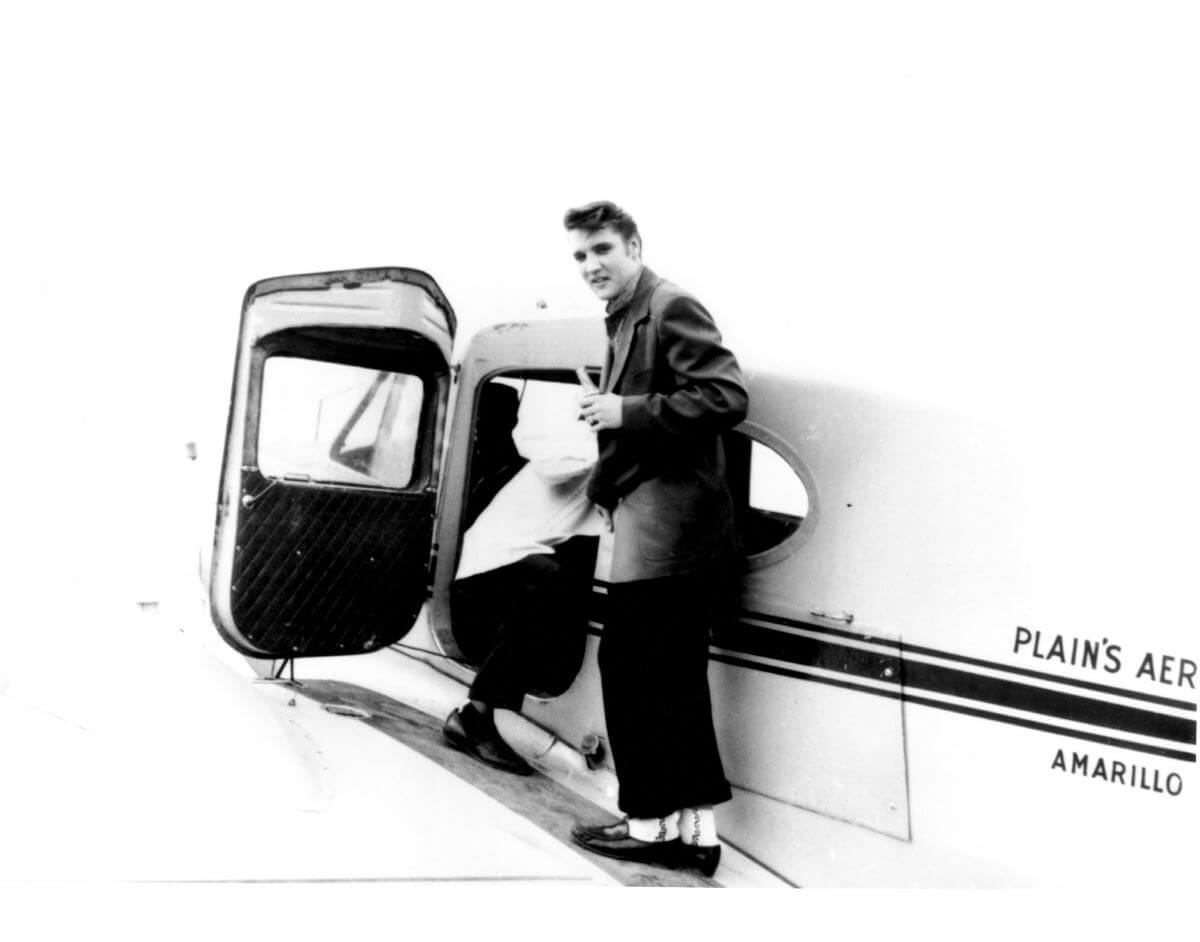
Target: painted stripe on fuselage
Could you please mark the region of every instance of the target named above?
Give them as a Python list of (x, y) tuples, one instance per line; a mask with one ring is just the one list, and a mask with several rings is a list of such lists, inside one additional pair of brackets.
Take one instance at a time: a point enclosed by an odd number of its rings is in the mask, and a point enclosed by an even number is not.
[(1195, 703), (1059, 675), (1052, 674), (910, 644), (894, 639), (866, 635), (862, 633), (820, 626), (771, 614), (754, 612), (747, 610), (743, 613), (750, 617), (773, 623), (816, 631), (823, 634), (890, 646), (898, 650), (902, 647), (905, 653), (925, 655), (1061, 684), (1124, 697), (1195, 712), (1198, 708)]
[[(1026, 682), (1025, 678), (1194, 712), (1194, 703), (1004, 665), (866, 634), (748, 610), (737, 624), (715, 630), (710, 653), (713, 660), (740, 667), (890, 697), (925, 706), (1195, 763), (1196, 753), (1169, 747), (1168, 743), (1196, 746), (1196, 719), (1190, 718)], [(1147, 743), (1052, 724), (1056, 722), (1085, 724), (1117, 733), (1166, 740), (1164, 744)], [(1000, 711), (1015, 710), (1043, 717), (1047, 723)], [(968, 669), (970, 665), (1013, 677), (998, 677)], [(964, 667), (930, 663), (925, 658), (939, 658)], [(946, 702), (935, 696), (954, 697), (971, 703)], [(603, 606), (603, 592), (597, 592), (593, 600)], [(594, 612), (595, 623), (603, 624), (602, 612)], [(751, 658), (767, 658), (780, 664), (766, 664)]]
[(718, 653), (710, 653), (710, 659), (734, 666), (743, 667), (767, 673), (811, 681), (841, 688), (935, 708), (1032, 729), (1188, 762), (1196, 762), (1195, 754), (1173, 749), (1078, 730), (1059, 727), (1045, 723), (919, 696), (899, 688), (884, 690), (799, 670), (780, 667)]

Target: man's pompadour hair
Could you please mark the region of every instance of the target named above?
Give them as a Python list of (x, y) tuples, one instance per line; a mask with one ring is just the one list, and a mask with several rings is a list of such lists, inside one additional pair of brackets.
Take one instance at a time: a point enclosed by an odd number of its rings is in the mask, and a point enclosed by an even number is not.
[(568, 210), (563, 218), (564, 227), (568, 230), (578, 229), (591, 234), (609, 225), (626, 240), (639, 235), (636, 222), (628, 213), (611, 201), (597, 201), (578, 208)]

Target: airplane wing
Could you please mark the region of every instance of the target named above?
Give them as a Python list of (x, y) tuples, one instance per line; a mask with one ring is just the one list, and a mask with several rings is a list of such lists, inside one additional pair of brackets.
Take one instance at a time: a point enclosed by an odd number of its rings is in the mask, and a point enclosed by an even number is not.
[(342, 681), (301, 681), (299, 685), (262, 681), (239, 659), (221, 660), (204, 644), (154, 614), (134, 615), (108, 631), (95, 631), (95, 622), (7, 639), (0, 648), (0, 738), (5, 748), (4, 774), (0, 779), (0, 822), (5, 852), (0, 855), (0, 886), (279, 885), (415, 886), (436, 884), (711, 885), (702, 877), (588, 857), (568, 845), (573, 820), (604, 817), (587, 799), (543, 776), (517, 778), (482, 767), (442, 742), (439, 720), (379, 693)]
[(69, 647), (28, 638), (3, 644), (4, 686), (0, 693), (0, 736), (5, 748), (4, 774), (0, 779), (0, 828), (4, 835), (0, 883), (255, 883), (354, 882), (399, 884), (448, 881), (584, 884), (614, 882), (612, 877), (533, 823), (424, 756), (354, 718), (288, 688), (238, 676), (155, 618), (88, 640), (83, 630)]

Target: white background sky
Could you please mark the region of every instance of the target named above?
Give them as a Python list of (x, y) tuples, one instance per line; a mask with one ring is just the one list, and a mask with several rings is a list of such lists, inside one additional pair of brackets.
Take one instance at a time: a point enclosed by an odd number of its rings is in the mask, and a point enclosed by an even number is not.
[[(1197, 22), (1188, 3), (612, 3), (69, 4), (26, 5), (8, 14), (0, 38), (5, 140), (0, 188), (7, 315), (3, 391), (10, 434), (6, 472), (40, 487), (83, 485), (108, 497), (119, 528), (129, 529), (128, 502), (159, 517), (163, 471), (192, 439), (210, 459), (222, 437), (241, 296), (253, 280), (290, 273), (389, 263), (424, 268), (437, 277), (458, 311), (464, 335), (491, 321), (536, 313), (595, 316), (598, 309), (567, 258), (559, 220), (566, 206), (612, 197), (640, 220), (649, 264), (702, 297), (743, 360), (864, 384), (1042, 428), (1081, 449), (1163, 456), (1167, 491), (1194, 477), (1194, 360), (1200, 206)], [(44, 539), (46, 506), (23, 508), (34, 539)]]
[(597, 307), (568, 260), (559, 221), (564, 208), (596, 198), (615, 198), (639, 219), (650, 265), (701, 296), (744, 361), (865, 384), (1042, 428), (1076, 448), (1161, 457), (1175, 483), (1194, 479), (1194, 361), (1200, 207), (1197, 24), (1188, 3), (613, 3), (36, 4), (7, 13), (0, 35), (4, 133), (1, 213), (7, 311), (3, 379), (10, 475), (59, 494), (55, 510), (38, 501), (21, 509), (32, 540), (49, 548), (46, 515), (61, 512), (64, 487), (82, 484), (94, 528), (132, 533), (138, 513), (160, 520), (186, 440), (199, 440), (203, 458), (215, 459), (223, 432), (241, 296), (251, 281), (282, 274), (392, 263), (428, 269), (455, 304), (465, 336), (489, 321), (536, 314), (597, 316)]

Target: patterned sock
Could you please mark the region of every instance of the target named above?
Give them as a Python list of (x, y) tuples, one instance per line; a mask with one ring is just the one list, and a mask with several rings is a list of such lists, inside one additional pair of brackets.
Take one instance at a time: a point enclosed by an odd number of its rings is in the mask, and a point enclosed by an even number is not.
[(662, 818), (628, 818), (629, 834), (635, 839), (648, 842), (659, 842), (673, 840), (679, 837), (677, 815), (672, 814)]
[(681, 841), (686, 844), (705, 846), (713, 846), (719, 844), (719, 839), (716, 827), (714, 810), (711, 806), (703, 807), (682, 809), (679, 813), (679, 819), (678, 828)]

